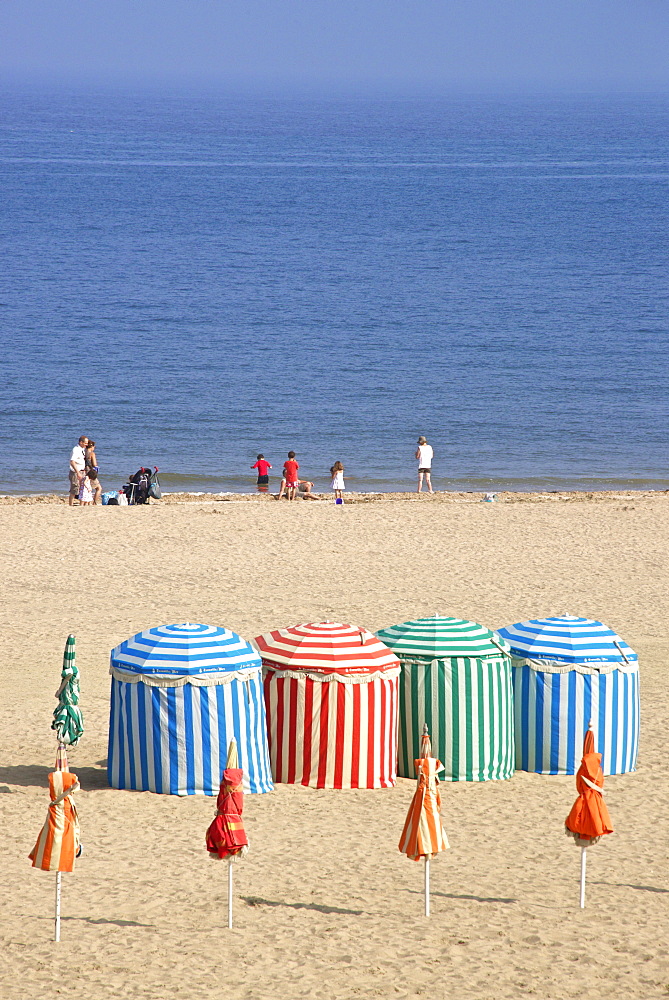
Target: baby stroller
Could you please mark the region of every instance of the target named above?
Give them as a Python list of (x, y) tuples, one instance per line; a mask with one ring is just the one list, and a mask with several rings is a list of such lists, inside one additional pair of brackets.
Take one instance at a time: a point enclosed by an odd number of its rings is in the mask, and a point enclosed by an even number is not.
[(128, 505), (143, 504), (148, 503), (149, 498), (161, 499), (162, 495), (158, 475), (158, 467), (154, 467), (153, 474), (148, 467), (141, 467), (133, 476), (129, 477), (128, 483), (122, 488), (128, 500)]

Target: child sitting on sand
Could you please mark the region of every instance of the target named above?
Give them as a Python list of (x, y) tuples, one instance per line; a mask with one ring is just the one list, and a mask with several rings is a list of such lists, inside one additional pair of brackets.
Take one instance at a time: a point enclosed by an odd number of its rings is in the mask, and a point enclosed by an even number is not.
[(331, 487), (335, 494), (336, 499), (342, 499), (342, 492), (345, 488), (344, 475), (344, 468), (341, 461), (336, 461), (330, 470), (332, 477)]

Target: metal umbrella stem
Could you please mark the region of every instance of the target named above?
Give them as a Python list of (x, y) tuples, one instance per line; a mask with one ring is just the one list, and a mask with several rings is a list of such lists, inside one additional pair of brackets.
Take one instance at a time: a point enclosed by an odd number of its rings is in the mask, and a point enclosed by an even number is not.
[(587, 848), (584, 846), (581, 847), (581, 864), (580, 887), (580, 908), (585, 908), (585, 896), (586, 874), (586, 860), (587, 856), (586, 854)]
[(426, 856), (425, 863), (425, 916), (430, 917), (430, 859)]
[(56, 877), (55, 915), (54, 941), (60, 942), (61, 918), (61, 872), (57, 872)]
[(233, 924), (233, 860), (230, 856), (228, 859), (228, 928), (232, 930)]

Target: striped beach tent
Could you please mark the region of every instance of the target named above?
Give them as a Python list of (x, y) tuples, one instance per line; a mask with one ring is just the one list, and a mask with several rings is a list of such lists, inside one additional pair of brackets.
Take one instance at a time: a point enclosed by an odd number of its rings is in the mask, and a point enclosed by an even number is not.
[(512, 652), (516, 739), (516, 767), (522, 770), (548, 774), (575, 774), (581, 759), (584, 735), (592, 719), (597, 751), (601, 752), (604, 775), (625, 773), (636, 770), (639, 734), (639, 679), (637, 655), (621, 637), (601, 622), (569, 615), (520, 622), (497, 631), (509, 644)]
[(217, 795), (231, 738), (236, 739), (246, 792), (266, 792), (273, 789), (268, 754), (266, 720), (262, 689), (260, 657), (247, 642), (225, 627), (186, 623), (153, 627), (124, 641), (111, 652), (111, 701), (108, 764), (108, 781), (112, 787), (181, 795)]
[(351, 625), (333, 622), (319, 622), (276, 630), (257, 637), (254, 644), (262, 656), (272, 770), (275, 781), (324, 788), (378, 788), (394, 786), (396, 779), (397, 710), (399, 664), (396, 656), (369, 631)]
[(407, 622), (380, 630), (377, 635), (399, 658), (401, 663), (399, 725), (398, 775), (409, 778), (414, 776), (414, 759), (420, 757), (421, 735), (425, 723), (429, 727), (435, 756), (444, 764), (443, 781), (478, 781), (508, 779), (514, 772), (514, 748), (511, 667), (507, 644), (482, 625), (462, 619), (435, 616)]

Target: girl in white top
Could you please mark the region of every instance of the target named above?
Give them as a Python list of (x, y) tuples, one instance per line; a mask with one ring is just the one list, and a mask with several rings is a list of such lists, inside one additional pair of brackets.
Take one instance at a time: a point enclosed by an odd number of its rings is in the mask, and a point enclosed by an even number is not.
[(78, 498), (81, 506), (91, 505), (93, 500), (93, 491), (91, 486), (91, 482), (87, 474), (80, 480), (80, 484)]
[(331, 487), (335, 494), (336, 499), (342, 499), (342, 492), (345, 488), (344, 475), (344, 469), (343, 464), (337, 460), (331, 468), (332, 482)]
[(417, 493), (422, 491), (423, 476), (425, 479), (429, 493), (433, 492), (431, 484), (431, 467), (433, 456), (433, 449), (427, 442), (426, 437), (422, 436), (418, 438), (418, 447), (415, 456), (419, 463), (418, 472), (418, 480)]

